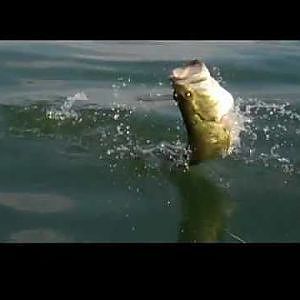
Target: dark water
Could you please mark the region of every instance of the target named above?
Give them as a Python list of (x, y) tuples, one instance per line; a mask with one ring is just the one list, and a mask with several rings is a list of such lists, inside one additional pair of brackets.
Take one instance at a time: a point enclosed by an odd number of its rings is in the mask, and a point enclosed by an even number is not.
[[(1, 41), (0, 46), (0, 201), (0, 242), (166, 242), (189, 241), (232, 242), (283, 242), (300, 240), (300, 50), (300, 42), (199, 42), (193, 41), (145, 42), (9, 42)], [(187, 170), (183, 169), (186, 134), (179, 111), (170, 97), (171, 90), (168, 78), (171, 69), (195, 57), (204, 59), (212, 73), (235, 96), (236, 106), (245, 120), (245, 131), (241, 132), (240, 145), (233, 154), (225, 159), (207, 162)], [(150, 95), (167, 101), (138, 101), (139, 97), (146, 99)]]

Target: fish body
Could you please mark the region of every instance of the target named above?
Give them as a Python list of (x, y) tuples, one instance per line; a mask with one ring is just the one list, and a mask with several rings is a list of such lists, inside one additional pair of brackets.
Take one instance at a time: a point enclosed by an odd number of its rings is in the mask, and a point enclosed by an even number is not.
[(188, 136), (188, 142), (191, 152), (191, 157), (190, 164), (194, 164), (204, 160), (218, 158), (216, 157), (225, 156), (231, 151), (232, 139), (231, 131), (233, 122), (230, 116), (234, 106), (234, 100), (231, 94), (222, 87), (210, 74), (204, 63), (196, 60), (183, 67), (174, 69), (171, 75), (171, 79), (174, 90), (173, 96), (179, 107), (185, 124)]

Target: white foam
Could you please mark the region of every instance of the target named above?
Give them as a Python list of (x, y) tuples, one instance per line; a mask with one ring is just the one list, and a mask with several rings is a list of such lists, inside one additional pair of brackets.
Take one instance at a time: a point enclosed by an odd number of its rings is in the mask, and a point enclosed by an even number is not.
[(74, 95), (69, 97), (67, 97), (67, 100), (71, 101), (75, 101), (82, 100), (87, 101), (88, 99), (87, 95), (83, 92), (79, 92)]

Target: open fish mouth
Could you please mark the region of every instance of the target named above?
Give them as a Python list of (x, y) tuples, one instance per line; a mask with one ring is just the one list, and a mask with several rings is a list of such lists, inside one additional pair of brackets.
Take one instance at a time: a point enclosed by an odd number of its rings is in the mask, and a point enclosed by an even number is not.
[(174, 69), (171, 74), (170, 77), (171, 81), (175, 84), (179, 84), (180, 82), (185, 83), (189, 82), (189, 83), (193, 82), (197, 82), (203, 80), (205, 80), (207, 76), (206, 75), (204, 71), (205, 71), (205, 67), (204, 63), (198, 60), (193, 60), (186, 65), (186, 66)]

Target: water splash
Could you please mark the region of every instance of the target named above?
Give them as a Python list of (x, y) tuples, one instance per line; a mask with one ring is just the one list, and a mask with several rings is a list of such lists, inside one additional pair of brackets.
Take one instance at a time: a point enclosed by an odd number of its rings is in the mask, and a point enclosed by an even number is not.
[(80, 100), (87, 101), (88, 99), (87, 95), (83, 92), (79, 92), (74, 95), (69, 97), (67, 97), (68, 102), (69, 101), (76, 101)]
[(211, 70), (212, 77), (216, 80), (222, 85), (226, 86), (226, 82), (221, 74), (221, 71), (219, 67), (215, 66), (213, 66)]
[(136, 148), (137, 153), (145, 158), (147, 158), (152, 162), (151, 167), (160, 167), (160, 161), (170, 161), (170, 168), (174, 167), (179, 168), (184, 168), (186, 171), (189, 167), (189, 159), (191, 152), (186, 146), (186, 142), (179, 140), (170, 143), (165, 141), (161, 141), (161, 142), (155, 145), (146, 146), (146, 145), (140, 146), (139, 144)]
[(251, 118), (241, 111), (239, 102), (236, 102), (233, 110), (230, 114), (230, 117), (233, 125), (231, 130), (232, 142), (231, 149), (229, 149), (229, 153), (239, 153), (241, 150), (241, 134), (246, 131), (247, 131), (247, 124), (251, 123)]
[[(72, 96), (64, 99), (63, 103), (41, 103), (19, 108), (11, 108), (16, 115), (10, 117), (10, 134), (27, 135), (42, 137), (46, 136), (68, 140), (85, 149), (93, 149), (100, 161), (107, 163), (113, 171), (117, 170), (123, 160), (141, 159), (147, 162), (149, 168), (158, 168), (164, 162), (169, 162), (171, 167), (186, 168), (190, 152), (186, 145), (186, 134), (184, 126), (179, 116), (174, 119), (156, 114), (148, 113), (143, 116), (143, 112), (134, 107), (113, 102), (109, 108), (102, 108), (95, 105), (91, 108), (73, 105), (78, 99), (88, 99), (84, 93), (77, 93)], [(260, 165), (265, 168), (276, 168), (286, 175), (300, 174), (297, 152), (298, 143), (296, 138), (300, 131), (300, 115), (290, 103), (281, 99), (275, 99), (268, 101), (252, 98), (236, 98), (233, 114), (234, 125), (232, 133), (234, 138), (234, 146), (230, 155), (224, 160), (237, 160), (249, 165), (253, 164)], [(12, 119), (15, 124), (12, 127)]]
[(115, 98), (118, 98), (120, 94), (120, 91), (125, 88), (128, 88), (129, 86), (132, 82), (132, 78), (130, 77), (126, 78), (122, 77), (118, 77), (116, 82), (112, 84), (112, 93)]
[(295, 165), (297, 161), (292, 159), (295, 148), (293, 135), (297, 133), (297, 127), (299, 126), (300, 114), (294, 109), (288, 101), (278, 100), (271, 103), (255, 98), (245, 99), (239, 98), (239, 108), (242, 113), (248, 120), (245, 124), (245, 129), (241, 141), (240, 154), (235, 158), (241, 160), (248, 164), (257, 164), (262, 163), (264, 167), (281, 169), (284, 174), (291, 175), (296, 173)]
[(88, 99), (84, 92), (79, 92), (74, 95), (66, 98), (68, 99), (61, 105), (59, 109), (53, 108), (48, 109), (46, 112), (46, 117), (49, 119), (55, 120), (59, 120), (64, 121), (62, 120), (68, 119), (79, 120), (79, 115), (72, 107), (75, 101), (82, 100), (86, 101)]

